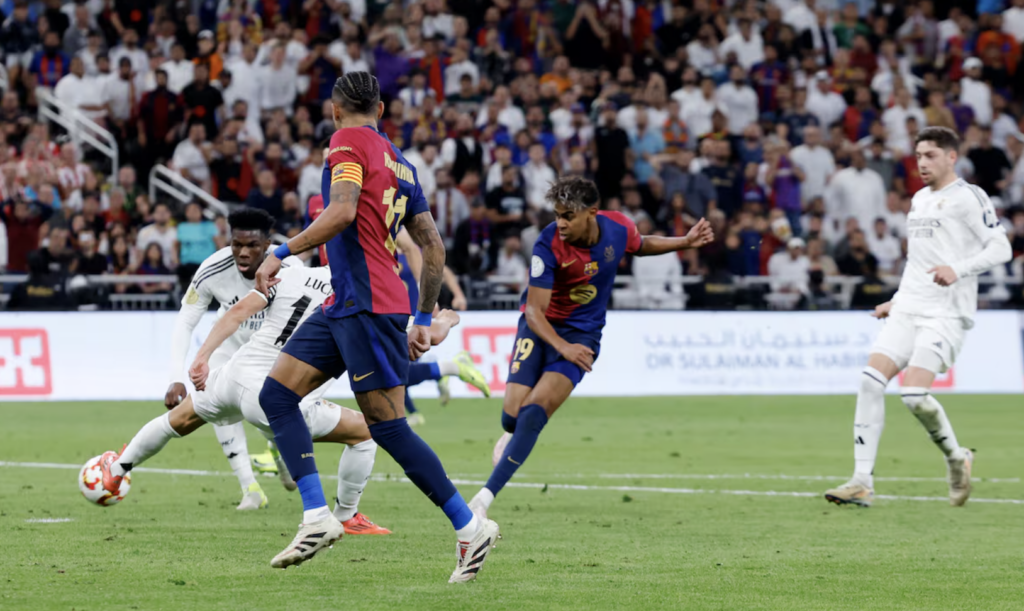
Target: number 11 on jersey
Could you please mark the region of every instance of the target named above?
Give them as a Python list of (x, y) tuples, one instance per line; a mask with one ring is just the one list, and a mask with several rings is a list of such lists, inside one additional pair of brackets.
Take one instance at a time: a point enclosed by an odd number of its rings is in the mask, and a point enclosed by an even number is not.
[(397, 189), (393, 187), (388, 189), (384, 192), (383, 203), (387, 208), (386, 219), (385, 219), (389, 234), (385, 244), (390, 253), (394, 256), (396, 249), (395, 238), (397, 235), (401, 221), (405, 214), (408, 197), (404, 196), (395, 199)]

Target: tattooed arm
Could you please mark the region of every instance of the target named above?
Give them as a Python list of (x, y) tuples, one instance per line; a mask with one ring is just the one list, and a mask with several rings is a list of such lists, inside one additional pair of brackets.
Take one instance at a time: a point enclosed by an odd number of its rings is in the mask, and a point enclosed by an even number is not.
[(414, 243), (421, 248), (422, 256), (422, 270), (419, 281), (420, 293), (418, 308), (419, 312), (432, 313), (438, 298), (444, 275), (446, 251), (435, 225), (434, 221), (429, 212), (422, 212), (406, 220), (405, 226)]

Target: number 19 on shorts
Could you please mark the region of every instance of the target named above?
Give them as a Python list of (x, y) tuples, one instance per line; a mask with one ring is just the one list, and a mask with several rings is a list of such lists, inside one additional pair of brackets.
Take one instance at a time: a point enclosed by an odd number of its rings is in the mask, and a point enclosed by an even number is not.
[(534, 347), (534, 340), (527, 338), (520, 338), (516, 340), (515, 348), (513, 354), (513, 361), (511, 367), (511, 373), (517, 373), (519, 370), (521, 362), (527, 359), (530, 355)]

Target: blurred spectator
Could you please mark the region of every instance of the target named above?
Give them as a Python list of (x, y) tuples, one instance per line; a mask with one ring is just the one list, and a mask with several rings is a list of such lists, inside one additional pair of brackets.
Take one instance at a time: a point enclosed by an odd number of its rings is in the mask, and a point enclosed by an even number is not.
[[(659, 309), (680, 309), (683, 305), (682, 289), (679, 280), (683, 273), (683, 268), (679, 256), (661, 255), (650, 257), (634, 257), (631, 264), (639, 305), (646, 308)], [(650, 220), (644, 217), (637, 226), (644, 235), (664, 235), (664, 231), (656, 231)]]
[(78, 245), (79, 251), (75, 268), (75, 273), (85, 275), (96, 275), (105, 274), (108, 269), (108, 262), (107, 257), (97, 252), (98, 246), (97, 236), (91, 231), (85, 231), (78, 234)]
[(41, 213), (21, 197), (16, 197), (3, 207), (3, 221), (6, 226), (7, 244), (7, 271), (14, 273), (24, 273), (28, 271), (28, 262), (29, 254), (39, 246), (40, 234), (49, 213)]
[(440, 154), (442, 161), (456, 183), (460, 183), (467, 172), (472, 171), (480, 174), (483, 169), (483, 149), (475, 139), (472, 119), (465, 115), (460, 115), (457, 121), (454, 135), (446, 139), (442, 144)]
[(795, 235), (800, 232), (802, 211), (801, 192), (801, 185), (806, 176), (801, 168), (790, 160), (788, 153), (788, 144), (781, 142), (776, 142), (769, 145), (765, 152), (765, 161), (759, 165), (758, 182), (769, 192), (773, 207), (784, 212)]
[[(522, 186), (518, 184), (518, 169), (514, 166), (507, 166), (502, 173), (502, 182), (499, 187), (489, 192), (486, 197), (487, 217), (494, 227), (496, 234), (500, 238), (519, 232), (524, 225), (527, 203), (527, 197)], [(538, 145), (537, 149), (543, 149)]]
[(819, 271), (827, 277), (830, 277), (839, 275), (838, 267), (833, 258), (826, 253), (826, 245), (823, 239), (819, 237), (812, 237), (807, 240), (807, 255), (811, 271)]
[(454, 253), (453, 262), (454, 268), (457, 273), (470, 274), (478, 274), (485, 271), (491, 267), (490, 253), (492, 245), (492, 231), (493, 227), (488, 215), (489, 210), (479, 201), (475, 201), (471, 207), (469, 217), (456, 228), (453, 249)]
[(991, 127), (983, 126), (981, 130), (981, 140), (980, 145), (969, 152), (968, 157), (973, 164), (975, 169), (974, 176), (976, 184), (984, 190), (990, 197), (999, 196), (1009, 183), (1008, 177), (1013, 168), (1005, 152), (1000, 148), (993, 146)]
[(879, 269), (876, 257), (869, 250), (865, 237), (864, 232), (859, 229), (855, 229), (849, 233), (849, 244), (847, 253), (836, 261), (841, 274), (849, 276), (864, 276), (868, 265), (875, 270)]
[(167, 204), (160, 202), (153, 206), (153, 223), (142, 228), (138, 233), (137, 247), (140, 252), (148, 253), (151, 244), (156, 244), (160, 249), (163, 264), (166, 269), (174, 269), (177, 265), (177, 250), (175, 246), (178, 239), (176, 228), (170, 224), (171, 218), (171, 211)]
[(821, 269), (812, 269), (809, 274), (809, 282), (808, 291), (801, 298), (795, 308), (799, 310), (812, 311), (823, 311), (840, 309), (837, 299), (824, 287), (825, 275)]
[(199, 203), (192, 201), (185, 208), (185, 222), (179, 223), (176, 229), (176, 246), (179, 264), (177, 271), (182, 286), (188, 285), (199, 266), (204, 260), (226, 245), (214, 223), (203, 218), (202, 209)]
[(469, 204), (465, 196), (453, 183), (447, 169), (438, 169), (436, 176), (436, 189), (431, 212), (440, 235), (445, 244), (446, 249), (451, 250), (454, 246), (456, 230), (463, 221), (468, 218), (470, 213)]
[(825, 200), (827, 220), (844, 221), (851, 216), (857, 218), (861, 227), (871, 227), (875, 219), (884, 214), (887, 198), (883, 178), (876, 172), (867, 167), (865, 154), (858, 148), (851, 153), (852, 165), (836, 173), (831, 180)]
[(58, 81), (69, 72), (70, 57), (62, 51), (60, 35), (55, 31), (46, 31), (43, 37), (43, 47), (35, 53), (28, 67), (29, 73), (34, 76), (37, 84), (42, 87), (53, 88), (57, 85)]
[(878, 275), (878, 263), (872, 256), (863, 261), (862, 270), (863, 281), (855, 289), (851, 302), (851, 308), (868, 310), (872, 309), (890, 299), (893, 292)]
[(821, 129), (816, 125), (807, 125), (803, 130), (803, 144), (797, 146), (789, 153), (789, 157), (795, 165), (803, 171), (804, 178), (800, 186), (801, 200), (805, 205), (813, 199), (825, 196), (826, 187), (836, 170), (836, 166), (832, 153), (825, 147), (821, 145)]
[(284, 215), (283, 193), (278, 187), (275, 174), (270, 169), (264, 169), (258, 173), (256, 186), (252, 188), (246, 200), (246, 205), (252, 207), (265, 210), (275, 218), (280, 220)]
[(171, 167), (176, 170), (186, 179), (208, 190), (212, 188), (211, 182), (210, 163), (213, 152), (213, 146), (206, 138), (206, 129), (204, 123), (200, 121), (195, 121), (189, 127), (187, 139), (181, 141), (175, 149), (171, 163)]
[(971, 108), (976, 122), (982, 126), (990, 125), (992, 120), (992, 94), (990, 86), (981, 79), (983, 62), (975, 56), (964, 61), (963, 66), (964, 76), (960, 81), (960, 101)]
[[(557, 180), (557, 175), (546, 159), (544, 144), (537, 142), (530, 144), (529, 153), (530, 161), (522, 169), (522, 177), (525, 190), (526, 202), (532, 210), (549, 209), (551, 205), (546, 198), (546, 194), (550, 187)], [(503, 187), (506, 182), (503, 175)]]
[(205, 137), (215, 138), (219, 132), (217, 121), (219, 116), (222, 112), (223, 98), (221, 92), (210, 84), (211, 80), (210, 71), (208, 65), (204, 63), (197, 63), (194, 68), (193, 79), (182, 91), (181, 95), (185, 111), (185, 119), (191, 122), (199, 122), (205, 127)]
[(902, 254), (900, 242), (891, 232), (884, 218), (879, 217), (874, 221), (873, 229), (867, 236), (868, 249), (877, 261), (878, 269), (885, 273), (893, 273)]
[[(653, 126), (648, 123), (648, 112), (643, 109), (638, 109), (635, 116), (636, 120), (635, 129), (627, 132), (631, 149), (635, 158), (633, 170), (639, 183), (646, 183), (655, 172), (652, 161), (665, 150), (665, 142), (661, 131), (657, 126)], [(550, 181), (554, 182), (555, 176), (552, 176)]]
[(715, 97), (717, 104), (727, 116), (729, 133), (733, 135), (740, 135), (747, 126), (757, 121), (759, 114), (757, 93), (747, 83), (747, 76), (742, 66), (731, 66), (729, 73), (729, 82), (718, 87)]
[(629, 144), (629, 137), (625, 131), (616, 126), (617, 108), (613, 103), (607, 102), (600, 113), (603, 123), (595, 130), (594, 141), (596, 152), (596, 162), (593, 167), (597, 185), (601, 194), (604, 199), (616, 196), (620, 193), (620, 184), (627, 167), (627, 159)]
[(38, 270), (43, 273), (57, 275), (64, 275), (72, 271), (76, 261), (75, 253), (68, 244), (69, 234), (68, 229), (60, 226), (52, 226), (48, 233), (47, 245), (32, 252), (28, 256), (29, 269)]
[(806, 244), (802, 238), (792, 237), (786, 244), (786, 249), (771, 256), (768, 263), (768, 275), (772, 279), (771, 288), (772, 292), (775, 296), (775, 305), (783, 309), (793, 309), (800, 297), (808, 291), (808, 276), (810, 269), (810, 261), (804, 252)]
[[(150, 242), (144, 249), (136, 273), (140, 275), (169, 275), (170, 271), (166, 263), (167, 252), (156, 242)], [(140, 288), (143, 293), (155, 293), (170, 292), (172, 285), (167, 282), (148, 282), (140, 284)]]
[(518, 294), (526, 287), (528, 273), (526, 260), (521, 251), (522, 247), (520, 237), (514, 233), (505, 238), (497, 258), (497, 262), (494, 272), (495, 276), (511, 280), (502, 285), (513, 293)]

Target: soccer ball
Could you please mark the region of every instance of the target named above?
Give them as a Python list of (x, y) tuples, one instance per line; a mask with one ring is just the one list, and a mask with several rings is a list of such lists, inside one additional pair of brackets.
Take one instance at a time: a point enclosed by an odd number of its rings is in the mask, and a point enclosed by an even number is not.
[(102, 483), (102, 473), (100, 464), (103, 454), (92, 458), (86, 462), (80, 471), (78, 481), (79, 488), (86, 500), (99, 506), (108, 507), (119, 503), (129, 493), (131, 481), (130, 473), (126, 473), (123, 478), (117, 494), (113, 494), (104, 489)]

